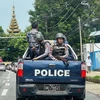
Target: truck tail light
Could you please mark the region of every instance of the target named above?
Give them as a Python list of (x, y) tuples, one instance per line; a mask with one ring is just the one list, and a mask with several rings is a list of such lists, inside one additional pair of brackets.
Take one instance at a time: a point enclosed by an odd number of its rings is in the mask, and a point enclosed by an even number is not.
[(23, 62), (20, 62), (18, 65), (18, 69), (17, 76), (19, 77), (23, 77)]
[(81, 76), (82, 78), (86, 78), (86, 66), (84, 62), (82, 62), (81, 67)]

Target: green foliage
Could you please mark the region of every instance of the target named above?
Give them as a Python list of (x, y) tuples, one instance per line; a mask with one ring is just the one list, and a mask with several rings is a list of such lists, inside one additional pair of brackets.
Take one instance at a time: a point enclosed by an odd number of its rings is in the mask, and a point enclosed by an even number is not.
[(92, 78), (96, 79), (100, 79), (100, 76), (95, 76)]
[[(61, 32), (65, 34), (68, 40), (69, 44), (73, 46), (75, 50), (75, 51), (79, 52), (80, 47), (79, 41), (80, 43), (79, 39), (78, 22), (78, 18), (80, 15), (81, 19), (82, 25), (82, 30), (83, 44), (88, 42), (90, 41), (88, 37), (91, 31), (93, 31), (93, 29), (95, 26), (98, 31), (100, 28), (100, 20), (95, 22), (93, 24), (92, 19), (94, 18), (98, 18), (100, 19), (100, 12), (99, 14), (100, 8), (100, 0), (87, 0), (89, 4), (90, 5), (85, 5), (85, 6), (80, 4), (82, 0), (35, 0), (34, 6), (35, 10), (36, 11), (30, 10), (29, 12), (30, 18), (30, 22), (37, 20), (39, 23), (39, 31), (40, 31), (44, 34), (46, 39), (54, 39), (56, 33)], [(89, 24), (89, 26), (87, 27), (85, 27), (85, 24)], [(73, 13), (72, 14), (72, 15), (69, 14)], [(79, 3), (79, 7), (78, 5)], [(75, 9), (76, 8), (78, 9)]]
[(26, 33), (30, 31), (32, 29), (31, 26), (27, 26), (25, 30), (24, 29), (25, 33)]
[[(26, 43), (26, 38), (15, 38), (11, 39), (0, 39), (0, 49), (4, 49), (5, 50), (0, 50), (0, 55), (3, 59), (5, 61), (16, 61), (18, 58), (18, 56), (22, 57), (22, 55), (23, 55), (25, 51), (28, 46), (27, 41)], [(14, 35), (17, 36), (21, 36), (19, 35), (24, 36), (27, 34), (23, 33), (20, 33), (20, 35), (16, 34)], [(7, 36), (9, 36), (8, 34)]]
[(0, 37), (4, 32), (4, 31), (1, 25), (0, 27)]

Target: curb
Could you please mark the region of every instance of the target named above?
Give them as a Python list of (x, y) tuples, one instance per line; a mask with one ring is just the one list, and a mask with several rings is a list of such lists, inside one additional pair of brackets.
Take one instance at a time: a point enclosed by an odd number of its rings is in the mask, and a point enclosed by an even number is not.
[(100, 79), (96, 79), (92, 77), (88, 76), (86, 77), (86, 81), (87, 81), (100, 84)]

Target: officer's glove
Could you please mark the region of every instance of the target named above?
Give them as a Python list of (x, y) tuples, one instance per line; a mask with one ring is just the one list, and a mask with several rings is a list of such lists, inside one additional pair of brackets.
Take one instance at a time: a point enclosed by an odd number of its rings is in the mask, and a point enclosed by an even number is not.
[(33, 60), (38, 60), (38, 58), (33, 58)]
[(55, 58), (54, 61), (58, 61), (59, 60)]
[(36, 50), (36, 47), (34, 45), (32, 49), (35, 50)]

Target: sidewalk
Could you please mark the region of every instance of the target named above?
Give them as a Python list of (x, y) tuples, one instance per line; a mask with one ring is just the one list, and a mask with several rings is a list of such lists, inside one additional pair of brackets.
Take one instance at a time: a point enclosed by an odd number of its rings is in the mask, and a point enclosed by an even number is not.
[[(91, 93), (95, 94), (100, 97), (100, 84), (87, 81), (86, 84), (86, 90), (87, 92), (91, 92)], [(89, 77), (100, 76), (100, 71), (92, 71), (89, 73), (87, 73), (88, 78)]]
[(93, 77), (96, 76), (100, 76), (100, 71), (92, 71), (89, 73), (87, 73), (87, 76)]
[(90, 82), (86, 82), (86, 91), (97, 95), (100, 97), (100, 84), (98, 84)]

